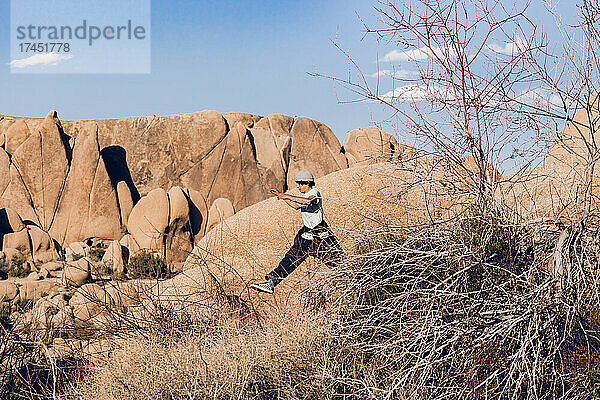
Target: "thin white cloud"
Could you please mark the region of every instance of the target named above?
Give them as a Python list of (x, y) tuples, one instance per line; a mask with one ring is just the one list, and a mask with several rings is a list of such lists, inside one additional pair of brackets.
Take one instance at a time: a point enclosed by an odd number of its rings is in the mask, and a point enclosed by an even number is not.
[(563, 103), (561, 97), (557, 93), (553, 93), (547, 89), (541, 88), (535, 88), (533, 89), (528, 89), (521, 92), (516, 98), (516, 100), (522, 103), (536, 107), (543, 108), (563, 108)]
[(522, 53), (526, 51), (528, 47), (528, 44), (526, 40), (522, 38), (517, 38), (513, 41), (505, 44), (506, 45), (501, 45), (494, 43), (487, 46), (491, 51), (502, 54), (509, 55), (517, 55)]
[(380, 98), (385, 101), (399, 103), (416, 103), (425, 101), (429, 101), (440, 100), (438, 101), (452, 100), (453, 97), (449, 94), (447, 90), (438, 85), (434, 85), (428, 86), (415, 84), (413, 85), (406, 85), (395, 89), (384, 94)]
[(53, 52), (51, 53), (38, 54), (28, 57), (28, 58), (13, 60), (7, 64), (12, 68), (23, 68), (41, 65), (56, 65), (61, 61), (70, 59), (74, 56), (68, 55), (58, 54)]
[(439, 47), (423, 47), (404, 51), (393, 50), (387, 53), (381, 60), (387, 62), (410, 61), (420, 61), (436, 57), (441, 58), (445, 58), (447, 51), (443, 51), (446, 49)]
[(403, 79), (412, 76), (416, 75), (416, 72), (408, 70), (391, 70), (387, 69), (385, 70), (381, 70), (367, 76), (375, 78), (380, 77), (390, 77), (398, 79)]

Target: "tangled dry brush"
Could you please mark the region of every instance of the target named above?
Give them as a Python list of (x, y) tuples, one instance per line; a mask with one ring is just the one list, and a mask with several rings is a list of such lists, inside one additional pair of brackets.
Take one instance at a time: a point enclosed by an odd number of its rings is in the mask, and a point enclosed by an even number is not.
[[(568, 227), (540, 222), (525, 224), (487, 205), (478, 205), (445, 222), (409, 228), (386, 227), (363, 233), (358, 246), (334, 274), (315, 282), (315, 288), (325, 288), (326, 308), (277, 313), (265, 320), (254, 319), (211, 327), (188, 324), (175, 335), (163, 334), (131, 342), (113, 354), (77, 391), (79, 398), (189, 399), (193, 398), (370, 399), (465, 399), (494, 398), (519, 399), (592, 398), (600, 395), (599, 345), (600, 309), (596, 266), (600, 250), (598, 231), (591, 223)], [(324, 291), (314, 290), (322, 301)], [(324, 304), (312, 297), (310, 304)]]

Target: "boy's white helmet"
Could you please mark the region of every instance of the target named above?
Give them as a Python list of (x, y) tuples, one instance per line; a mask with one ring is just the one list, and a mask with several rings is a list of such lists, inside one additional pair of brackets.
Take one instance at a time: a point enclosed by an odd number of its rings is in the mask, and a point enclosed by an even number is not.
[(306, 169), (302, 169), (304, 170), (299, 171), (296, 176), (295, 178), (295, 182), (313, 182), (314, 184), (314, 177), (310, 171)]

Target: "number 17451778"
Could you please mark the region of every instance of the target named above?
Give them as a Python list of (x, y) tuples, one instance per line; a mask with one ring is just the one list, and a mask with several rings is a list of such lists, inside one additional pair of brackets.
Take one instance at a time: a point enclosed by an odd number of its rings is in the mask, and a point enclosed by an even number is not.
[(20, 51), (23, 53), (29, 52), (44, 53), (59, 52), (70, 52), (70, 43), (44, 43), (40, 42), (36, 43), (24, 43), (19, 43)]

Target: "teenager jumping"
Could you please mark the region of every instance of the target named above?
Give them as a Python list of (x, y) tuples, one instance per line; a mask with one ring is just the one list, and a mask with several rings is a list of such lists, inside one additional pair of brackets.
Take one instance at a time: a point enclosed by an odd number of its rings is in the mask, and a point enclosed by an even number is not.
[(279, 200), (284, 200), (290, 207), (300, 210), (304, 226), (298, 231), (293, 244), (277, 267), (265, 276), (265, 281), (249, 285), (252, 289), (266, 293), (273, 294), (276, 286), (291, 273), (310, 255), (317, 258), (330, 267), (335, 267), (341, 258), (341, 248), (336, 238), (323, 218), (322, 198), (320, 192), (314, 187), (315, 183), (312, 173), (305, 168), (296, 175), (295, 181), (301, 194), (300, 197), (280, 192), (272, 189), (271, 193), (275, 194)]

